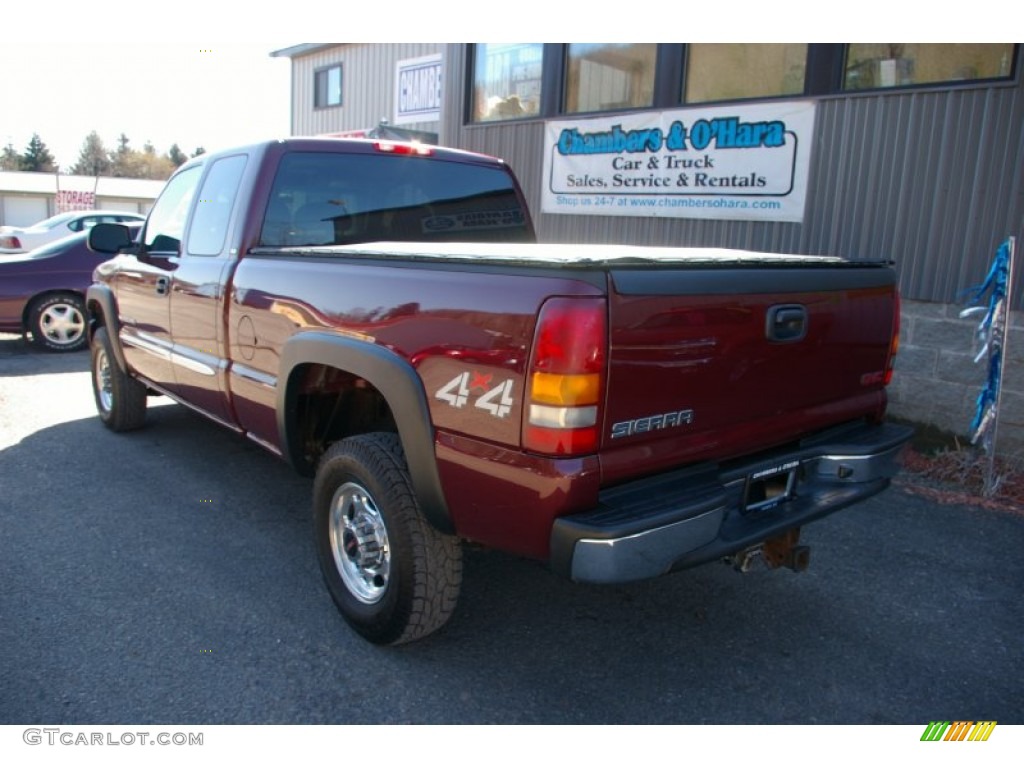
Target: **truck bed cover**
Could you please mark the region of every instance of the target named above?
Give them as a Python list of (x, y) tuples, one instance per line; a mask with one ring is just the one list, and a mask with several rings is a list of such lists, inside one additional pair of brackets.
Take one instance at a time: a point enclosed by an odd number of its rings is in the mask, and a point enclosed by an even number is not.
[(251, 255), (283, 256), (288, 255), (358, 257), (451, 262), (455, 260), (477, 263), (506, 263), (539, 266), (596, 267), (643, 265), (668, 266), (759, 266), (795, 264), (806, 266), (884, 266), (888, 261), (855, 261), (836, 256), (781, 254), (721, 248), (683, 247), (674, 248), (628, 245), (591, 244), (523, 243), (373, 242), (354, 245), (287, 248), (260, 248), (252, 250)]

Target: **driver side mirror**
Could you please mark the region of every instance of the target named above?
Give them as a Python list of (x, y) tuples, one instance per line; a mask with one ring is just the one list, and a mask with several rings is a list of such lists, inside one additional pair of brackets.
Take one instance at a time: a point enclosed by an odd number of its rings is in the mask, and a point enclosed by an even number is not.
[(114, 223), (97, 223), (89, 230), (88, 239), (88, 248), (94, 252), (106, 254), (118, 254), (130, 248), (134, 241), (127, 226)]

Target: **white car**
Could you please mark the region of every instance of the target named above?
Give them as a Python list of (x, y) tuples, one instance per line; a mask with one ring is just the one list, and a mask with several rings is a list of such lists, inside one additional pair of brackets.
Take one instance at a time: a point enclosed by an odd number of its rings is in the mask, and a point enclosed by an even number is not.
[(144, 221), (145, 217), (138, 214), (121, 211), (90, 210), (69, 212), (56, 215), (25, 228), (5, 226), (0, 227), (0, 253), (16, 253), (25, 252), (66, 236), (87, 230), (98, 223), (122, 223)]

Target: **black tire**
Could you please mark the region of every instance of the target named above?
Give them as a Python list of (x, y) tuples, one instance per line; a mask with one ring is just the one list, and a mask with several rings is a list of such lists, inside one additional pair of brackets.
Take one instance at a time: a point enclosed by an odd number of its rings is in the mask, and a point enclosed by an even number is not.
[(350, 626), (370, 642), (381, 645), (396, 645), (420, 639), (442, 627), (455, 609), (461, 585), (462, 569), (461, 548), (457, 538), (437, 532), (425, 519), (416, 501), (399, 439), (394, 433), (372, 433), (348, 438), (333, 445), (320, 460), (314, 485), (314, 538), (323, 577), (337, 608)]
[(105, 426), (116, 432), (138, 429), (144, 424), (147, 404), (147, 389), (142, 383), (126, 375), (117, 363), (106, 327), (99, 327), (93, 335), (91, 357), (92, 384), (98, 415)]
[(83, 298), (75, 293), (58, 293), (44, 296), (35, 300), (31, 306), (28, 315), (28, 323), (34, 345), (41, 349), (59, 352), (70, 352), (84, 349), (87, 343), (86, 322), (86, 311)]

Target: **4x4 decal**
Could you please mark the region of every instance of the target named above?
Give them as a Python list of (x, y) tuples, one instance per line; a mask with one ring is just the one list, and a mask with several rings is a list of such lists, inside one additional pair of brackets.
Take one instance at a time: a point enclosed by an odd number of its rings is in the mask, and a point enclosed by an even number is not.
[(503, 418), (511, 411), (514, 401), (512, 395), (514, 383), (513, 379), (507, 379), (496, 386), (490, 387), (493, 374), (481, 374), (476, 372), (464, 371), (437, 390), (434, 397), (460, 410), (473, 396), (475, 392), (482, 390), (483, 394), (476, 397), (473, 405), (498, 418)]

